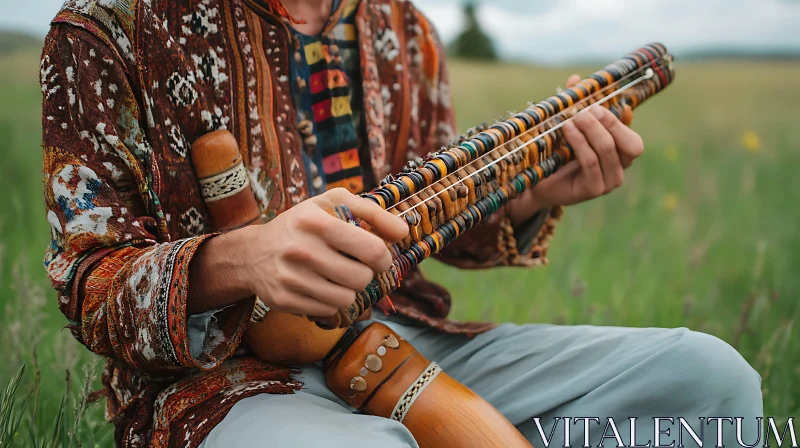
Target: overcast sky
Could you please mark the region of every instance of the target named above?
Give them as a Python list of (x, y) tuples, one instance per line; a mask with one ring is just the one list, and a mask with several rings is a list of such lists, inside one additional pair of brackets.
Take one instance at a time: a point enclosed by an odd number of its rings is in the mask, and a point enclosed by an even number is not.
[[(555, 64), (588, 57), (606, 59), (618, 57), (639, 45), (655, 41), (663, 42), (674, 53), (715, 48), (754, 51), (792, 51), (800, 54), (800, 0), (493, 0), (484, 0), (479, 10), (479, 19), (504, 56)], [(61, 0), (0, 0), (0, 26), (29, 30), (42, 34), (46, 32), (48, 22), (61, 6)], [(460, 7), (461, 0), (415, 0), (415, 4), (430, 18), (445, 40), (449, 40), (458, 33), (462, 22)]]

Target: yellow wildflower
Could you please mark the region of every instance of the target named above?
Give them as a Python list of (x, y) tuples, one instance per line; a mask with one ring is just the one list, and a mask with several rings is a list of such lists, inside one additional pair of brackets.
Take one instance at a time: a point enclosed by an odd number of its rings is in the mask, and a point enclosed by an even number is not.
[(670, 145), (664, 148), (664, 156), (666, 160), (671, 161), (677, 161), (679, 157), (678, 147), (675, 145)]
[(751, 152), (756, 152), (762, 149), (760, 138), (758, 134), (753, 131), (746, 131), (742, 136), (741, 142), (744, 148)]
[(663, 201), (663, 207), (668, 211), (673, 211), (677, 208), (678, 204), (678, 198), (675, 194), (669, 193), (664, 196)]

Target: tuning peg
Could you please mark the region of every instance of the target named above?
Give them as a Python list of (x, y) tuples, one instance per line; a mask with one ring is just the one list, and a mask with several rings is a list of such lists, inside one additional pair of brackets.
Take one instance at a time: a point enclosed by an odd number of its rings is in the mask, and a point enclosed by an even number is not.
[(395, 181), (395, 179), (394, 175), (390, 174), (380, 181), (380, 186), (382, 186), (382, 187), (394, 181)]

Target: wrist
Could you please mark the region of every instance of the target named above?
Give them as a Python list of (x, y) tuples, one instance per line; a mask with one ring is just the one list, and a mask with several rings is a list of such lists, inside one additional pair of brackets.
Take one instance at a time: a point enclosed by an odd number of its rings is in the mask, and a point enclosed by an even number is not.
[(227, 260), (232, 269), (233, 281), (240, 291), (240, 295), (245, 298), (255, 294), (255, 285), (254, 280), (256, 276), (254, 272), (254, 265), (253, 261), (257, 258), (254, 250), (257, 245), (253, 243), (257, 240), (257, 231), (262, 225), (253, 225), (235, 230), (223, 235), (225, 239)]
[(244, 228), (235, 231), (209, 238), (200, 245), (190, 264), (189, 297), (187, 301), (187, 313), (192, 314), (197, 314), (214, 309), (223, 308), (253, 295), (250, 280), (252, 276), (249, 271), (253, 268), (249, 263), (247, 239), (248, 235)]

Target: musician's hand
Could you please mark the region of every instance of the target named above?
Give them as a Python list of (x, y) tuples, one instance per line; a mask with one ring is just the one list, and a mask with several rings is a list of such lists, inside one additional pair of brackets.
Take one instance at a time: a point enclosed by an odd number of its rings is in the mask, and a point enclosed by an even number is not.
[[(513, 205), (511, 211), (511, 219), (516, 225), (524, 222), (539, 210), (556, 205), (571, 205), (590, 200), (613, 191), (622, 185), (624, 178), (624, 171), (643, 153), (644, 147), (642, 139), (638, 134), (626, 126), (609, 111), (602, 107), (593, 107), (584, 110), (562, 128), (567, 141), (573, 148), (576, 160), (574, 160), (540, 183), (536, 188), (527, 191)], [(581, 78), (577, 75), (572, 75), (567, 82), (567, 88), (574, 86)]]
[[(339, 308), (348, 307), (354, 302), (357, 291), (363, 290), (371, 281), (376, 273), (385, 272), (391, 265), (392, 259), (384, 240), (394, 242), (404, 239), (408, 232), (407, 224), (372, 202), (339, 188), (303, 202), (279, 215), (269, 223), (244, 229), (249, 233), (248, 254), (242, 254), (252, 260), (249, 289), (271, 308), (283, 312), (316, 316), (329, 316), (335, 314)], [(340, 204), (348, 206), (355, 216), (366, 221), (379, 236), (334, 217), (327, 211)]]

